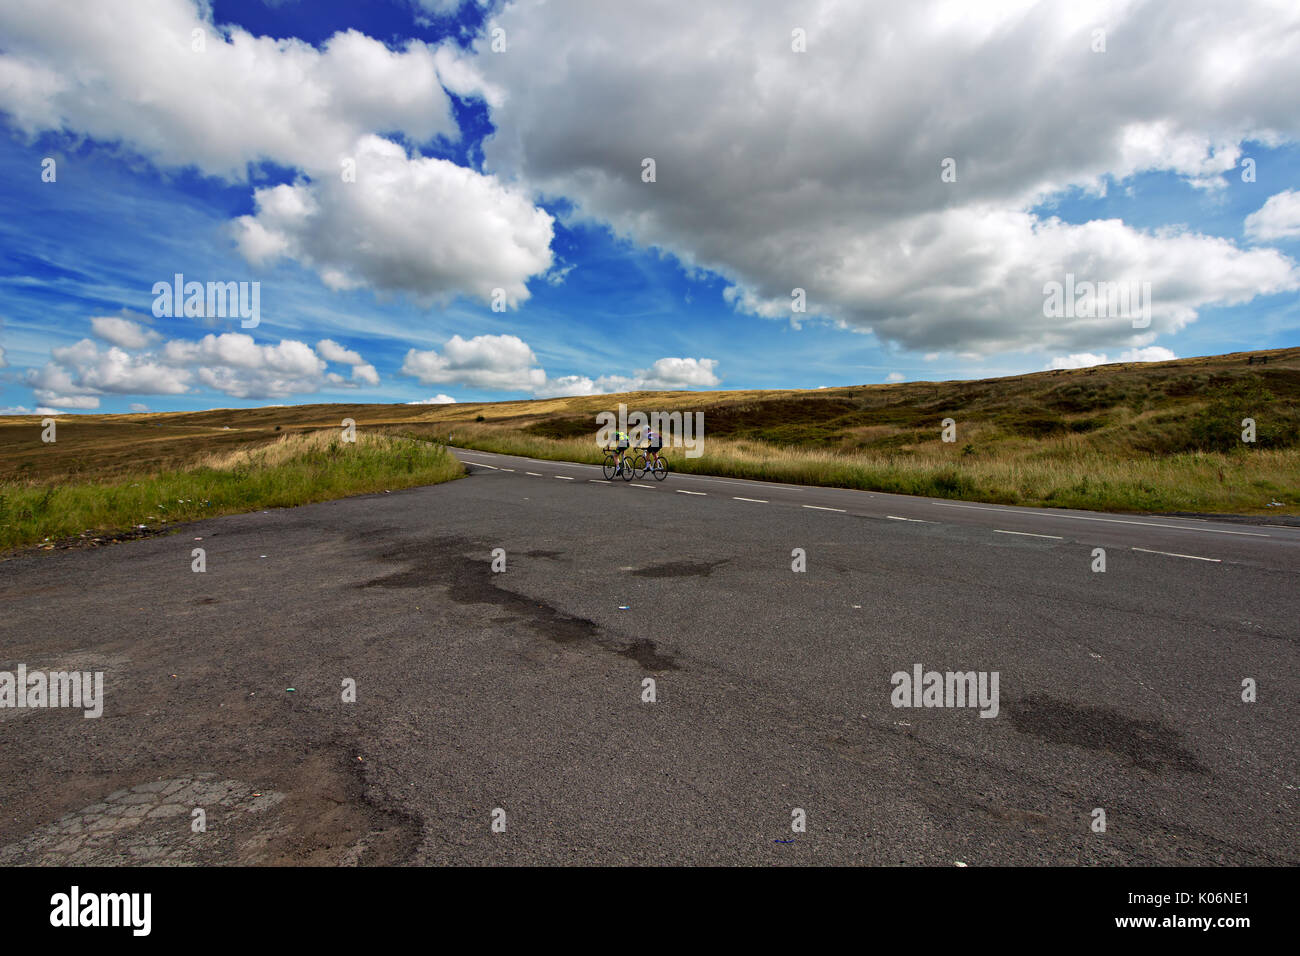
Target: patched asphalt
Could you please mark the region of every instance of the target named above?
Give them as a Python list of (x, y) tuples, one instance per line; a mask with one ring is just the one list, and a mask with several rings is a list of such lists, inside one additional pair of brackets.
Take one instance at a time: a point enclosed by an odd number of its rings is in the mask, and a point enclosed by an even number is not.
[[(463, 451), (472, 476), (443, 485), (199, 522), (167, 535), (90, 550), (28, 555), (0, 563), (0, 670), (103, 670), (104, 717), (57, 709), (0, 711), (0, 859), (6, 863), (436, 863), (1297, 864), (1300, 530), (1166, 518), (1056, 513), (685, 476), (606, 483), (595, 469)], [(998, 672), (999, 713), (988, 719), (973, 708), (894, 708), (891, 674), (923, 670)], [(206, 804), (207, 832), (194, 833), (191, 804)], [(191, 571), (193, 547), (206, 549), (207, 572)], [(1258, 701), (1242, 702), (1245, 678), (1258, 682)], [(805, 550), (807, 572), (792, 572), (793, 549)], [(1093, 572), (1094, 548), (1106, 548), (1106, 572)], [(794, 810), (806, 813), (806, 833), (790, 830)], [(505, 550), (505, 572), (493, 572), (495, 548)], [(344, 702), (344, 681), (356, 681), (356, 702)]]

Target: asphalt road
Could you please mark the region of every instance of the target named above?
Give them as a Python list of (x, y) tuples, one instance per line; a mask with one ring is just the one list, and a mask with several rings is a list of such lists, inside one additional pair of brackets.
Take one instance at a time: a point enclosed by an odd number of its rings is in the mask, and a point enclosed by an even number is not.
[[(65, 708), (0, 711), (0, 863), (433, 863), (1300, 864), (1300, 694), (1300, 528), (1012, 508), (671, 474), (666, 481), (607, 482), (591, 467), (459, 451), (472, 476), (444, 485), (200, 522), (169, 536), (0, 562), (0, 670), (102, 670), (106, 700), (99, 720)], [(894, 707), (891, 674), (924, 670), (998, 674), (997, 716), (969, 707)], [(206, 572), (192, 571), (194, 547), (206, 549)], [(793, 549), (804, 549), (807, 571), (792, 571)], [(1257, 683), (1255, 702), (1242, 701), (1244, 679)], [(505, 550), (505, 572), (491, 570), (495, 548)], [(344, 681), (356, 681), (356, 702), (342, 700)], [(1094, 571), (1094, 548), (1105, 549), (1106, 571)], [(791, 829), (794, 810), (804, 811), (806, 831)]]

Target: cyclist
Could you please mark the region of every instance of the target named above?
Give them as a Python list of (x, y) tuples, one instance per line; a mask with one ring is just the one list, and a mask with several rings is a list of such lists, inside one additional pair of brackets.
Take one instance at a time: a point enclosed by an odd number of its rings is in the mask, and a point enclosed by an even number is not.
[(621, 471), (625, 454), (630, 444), (629, 436), (623, 431), (620, 430), (615, 432), (614, 436), (617, 446), (617, 450), (616, 459), (618, 467)]
[(652, 471), (659, 458), (659, 452), (663, 446), (662, 437), (657, 431), (648, 427), (643, 434), (647, 443), (646, 458), (648, 468)]

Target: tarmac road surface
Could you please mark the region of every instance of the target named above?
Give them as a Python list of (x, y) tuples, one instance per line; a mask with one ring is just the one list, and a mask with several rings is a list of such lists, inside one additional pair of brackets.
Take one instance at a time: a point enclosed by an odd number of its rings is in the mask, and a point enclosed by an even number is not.
[[(1300, 864), (1300, 650), (1300, 529), (1254, 523), (1048, 511), (670, 474), (666, 481), (607, 482), (591, 467), (457, 450), (472, 475), (448, 484), (199, 522), (167, 535), (91, 550), (24, 556), (0, 563), (0, 670), (103, 672), (103, 717), (68, 708), (0, 708), (0, 863), (784, 864)], [(997, 676), (996, 706), (899, 706), (893, 674), (934, 671)], [(205, 549), (206, 572), (193, 572), (192, 548)]]

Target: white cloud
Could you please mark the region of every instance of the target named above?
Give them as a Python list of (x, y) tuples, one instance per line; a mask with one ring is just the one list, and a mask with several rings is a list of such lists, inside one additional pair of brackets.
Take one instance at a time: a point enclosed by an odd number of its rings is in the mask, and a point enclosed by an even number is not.
[(1179, 358), (1172, 350), (1162, 347), (1152, 346), (1150, 347), (1127, 350), (1120, 355), (1119, 361), (1127, 363), (1142, 362), (1158, 362), (1169, 361)]
[(656, 360), (650, 368), (639, 370), (630, 376), (607, 374), (595, 379), (578, 373), (550, 379), (527, 343), (513, 335), (481, 335), (467, 340), (455, 334), (441, 350), (409, 350), (401, 368), (402, 374), (417, 378), (423, 384), (457, 384), (474, 388), (528, 392), (539, 398), (604, 394), (623, 391), (691, 389), (715, 387), (721, 382), (715, 372), (718, 363), (716, 359), (667, 357)]
[(647, 389), (690, 389), (711, 388), (721, 383), (714, 371), (718, 364), (718, 360), (703, 358), (672, 358), (666, 357), (656, 360), (649, 370), (641, 370), (636, 373), (637, 387)]
[(1077, 353), (1064, 356), (1060, 356), (1053, 358), (1048, 366), (1048, 370), (1079, 369), (1108, 363), (1106, 354)]
[[(1168, 171), (1201, 188), (1221, 185), (1247, 138), (1271, 144), (1300, 137), (1293, 91), (1300, 86), (1300, 7), (1259, 0), (1224, 5), (1208, 0), (1052, 4), (874, 3), (825, 0), (796, 4), (713, 4), (673, 0), (652, 6), (577, 0), (559, 5), (523, 0), (499, 11), (491, 21), (509, 36), (509, 54), (498, 55), (480, 38), (477, 62), (487, 81), (508, 92), (491, 116), (498, 132), (485, 143), (486, 168), (575, 202), (580, 215), (609, 223), (619, 235), (675, 253), (688, 267), (711, 267), (731, 280), (730, 301), (744, 312), (789, 319), (792, 288), (806, 289), (809, 316), (820, 314), (913, 350), (958, 354), (1040, 349), (1071, 353), (1144, 346), (1143, 338), (1181, 329), (1209, 303), (1237, 304), (1262, 294), (1300, 288), (1296, 263), (1272, 249), (1240, 249), (1230, 241), (1176, 229), (1139, 230), (1117, 220), (1070, 224), (1026, 211), (1075, 187), (1097, 192), (1142, 171)], [(1127, 320), (1050, 320), (1042, 315), (1042, 285), (1069, 272), (1086, 281), (1151, 281), (1154, 299), (1149, 331), (1138, 335)], [(1108, 30), (1109, 52), (1092, 53), (1090, 32), (1100, 24)], [(792, 25), (808, 29), (808, 52), (790, 51)], [(640, 180), (644, 157), (657, 161), (657, 182)], [(955, 158), (957, 182), (942, 183), (940, 163)]]
[[(61, 127), (82, 132), (102, 141), (124, 141), (162, 166), (197, 166), (206, 173), (242, 181), (248, 164), (268, 159), (287, 166), (335, 173), (359, 135), (374, 130), (400, 130), (419, 143), (438, 135), (457, 137), (451, 105), (437, 72), (436, 48), (414, 40), (398, 51), (353, 30), (333, 35), (319, 51), (304, 40), (257, 37), (237, 27), (214, 27), (208, 10), (189, 0), (138, 0), (120, 5), (70, 0), (46, 0), (39, 6), (7, 4), (0, 8), (0, 31), (5, 37), (4, 55), (0, 59), (0, 104), (17, 127), (30, 134)], [(202, 53), (192, 49), (195, 29), (206, 34)]]
[(5, 357), (5, 349), (0, 345), (0, 368), (5, 368), (8, 364)]
[(1300, 190), (1286, 190), (1270, 197), (1260, 209), (1246, 217), (1244, 224), (1245, 236), (1258, 241), (1268, 241), (1300, 237)]
[(1047, 368), (1051, 370), (1085, 368), (1114, 362), (1129, 363), (1170, 361), (1179, 357), (1171, 350), (1157, 345), (1126, 350), (1115, 360), (1108, 359), (1107, 354), (1079, 353), (1053, 358)]
[(906, 376), (902, 373), (894, 372), (888, 374), (886, 380), (891, 383), (897, 383), (905, 381)]
[(405, 404), (412, 405), (427, 405), (450, 404), (456, 403), (456, 399), (440, 392), (439, 394), (427, 399), (408, 402)]
[(131, 403), (129, 406), (129, 411), (137, 413), (147, 413), (149, 409), (148, 405), (141, 403)]
[(437, 158), (408, 158), (401, 146), (375, 136), (366, 136), (356, 145), (357, 181), (345, 182), (338, 175), (255, 191), (256, 215), (239, 217), (235, 225), (236, 240), (243, 255), (253, 264), (267, 264), (285, 255), (315, 268), (330, 288), (343, 289), (361, 286), (410, 292), (420, 297), (444, 299), (463, 291), (491, 304), (494, 289), (501, 288), (510, 306), (528, 299), (527, 279), (550, 269), (553, 219), (519, 192), (462, 166)]
[[(182, 394), (202, 386), (239, 398), (276, 398), (319, 391), (323, 387), (351, 387), (379, 384), (377, 370), (357, 353), (324, 339), (321, 351), (352, 360), (351, 381), (327, 370), (327, 361), (306, 343), (287, 339), (275, 344), (259, 344), (249, 335), (241, 333), (209, 334), (199, 340), (170, 339), (151, 351), (130, 352), (116, 345), (103, 350), (91, 338), (51, 350), (51, 360), (41, 368), (27, 370), (25, 380), (40, 402), (72, 408), (95, 408), (104, 394)], [(116, 326), (105, 326), (111, 335), (124, 331)]]
[(544, 384), (533, 391), (536, 398), (543, 398), (596, 395), (606, 392), (590, 377), (579, 375), (565, 375), (554, 379), (548, 378)]
[[(514, 304), (527, 298), (526, 280), (550, 269), (551, 218), (521, 194), (490, 176), (438, 159), (409, 158), (402, 147), (372, 133), (401, 133), (413, 144), (460, 137), (447, 91), (499, 103), (501, 94), (451, 40), (438, 47), (412, 39), (398, 50), (353, 30), (333, 35), (318, 49), (301, 40), (253, 36), (239, 27), (213, 25), (209, 6), (188, 0), (139, 0), (125, 5), (49, 0), (40, 6), (0, 5), (0, 112), (30, 137), (49, 130), (67, 130), (138, 152), (162, 167), (195, 166), (205, 173), (243, 182), (251, 164), (268, 161), (306, 173), (294, 184), (255, 190), (256, 213), (234, 223), (240, 249), (251, 263), (269, 263), (286, 256), (317, 269), (326, 285), (336, 289), (365, 285), (442, 299), (463, 293), (485, 298), (499, 286)], [(196, 29), (206, 36), (201, 53), (192, 48)], [(354, 163), (355, 182), (343, 181), (347, 163)]]
[(347, 349), (331, 339), (324, 339), (316, 342), (315, 351), (328, 362), (334, 362), (356, 366), (362, 364), (364, 360), (358, 352)]
[(402, 373), (417, 378), (421, 384), (459, 384), (467, 387), (511, 391), (531, 391), (543, 387), (546, 381), (546, 374), (537, 364), (537, 360), (531, 348), (515, 335), (482, 335), (466, 340), (455, 334), (444, 346), (441, 354), (436, 350), (422, 351), (411, 349), (406, 355), (401, 369)]
[(114, 345), (127, 349), (140, 349), (161, 340), (162, 336), (155, 331), (146, 328), (138, 322), (118, 317), (95, 317), (91, 319), (92, 331), (98, 337)]

